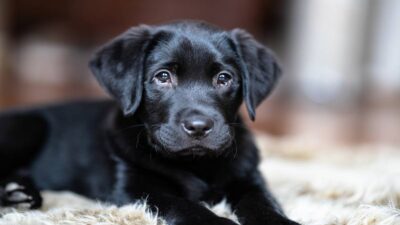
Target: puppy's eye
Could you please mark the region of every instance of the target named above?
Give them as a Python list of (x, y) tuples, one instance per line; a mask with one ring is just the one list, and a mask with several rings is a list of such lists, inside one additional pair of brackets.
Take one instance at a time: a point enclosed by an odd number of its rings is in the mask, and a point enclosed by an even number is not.
[(155, 73), (153, 80), (154, 80), (158, 83), (162, 84), (166, 84), (171, 83), (171, 75), (170, 71), (163, 69), (165, 70), (161, 70)]
[(231, 84), (232, 79), (232, 75), (227, 72), (223, 72), (219, 73), (216, 77), (216, 85), (219, 86), (227, 86)]

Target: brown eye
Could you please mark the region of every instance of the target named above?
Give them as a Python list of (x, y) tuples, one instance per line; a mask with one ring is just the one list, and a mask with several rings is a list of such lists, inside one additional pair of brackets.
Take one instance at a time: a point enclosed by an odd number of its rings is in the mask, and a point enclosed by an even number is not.
[(226, 86), (230, 84), (232, 79), (232, 75), (228, 74), (230, 73), (224, 72), (222, 72), (217, 75), (216, 84), (219, 86)]
[(161, 70), (157, 72), (156, 71), (156, 75), (155, 73), (153, 80), (154, 79), (159, 83), (163, 84), (167, 83), (171, 83), (171, 73), (167, 70)]

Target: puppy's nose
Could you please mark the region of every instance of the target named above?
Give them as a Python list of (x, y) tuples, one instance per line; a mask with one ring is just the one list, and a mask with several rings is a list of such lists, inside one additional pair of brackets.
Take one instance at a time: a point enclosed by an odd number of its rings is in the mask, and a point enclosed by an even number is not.
[(183, 130), (189, 135), (196, 138), (200, 138), (205, 136), (206, 135), (211, 132), (212, 129), (214, 124), (212, 120), (204, 117), (195, 116), (197, 117), (192, 117), (184, 120), (182, 124)]

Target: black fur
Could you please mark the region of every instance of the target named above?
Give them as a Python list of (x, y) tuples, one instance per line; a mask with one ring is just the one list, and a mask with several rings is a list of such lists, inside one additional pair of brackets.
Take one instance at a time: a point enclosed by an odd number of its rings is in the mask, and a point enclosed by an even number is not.
[(205, 23), (193, 22), (179, 22), (158, 26), (141, 26), (132, 28), (101, 48), (90, 62), (90, 67), (102, 86), (113, 96), (116, 101), (82, 102), (3, 112), (0, 117), (0, 204), (11, 205), (9, 195), (3, 190), (11, 182), (19, 183), (22, 179), (33, 181), (22, 192), (32, 197), (32, 208), (39, 207), (41, 200), (36, 190), (69, 190), (92, 198), (119, 204), (131, 203), (146, 198), (149, 205), (172, 224), (234, 224), (234, 222), (217, 216), (203, 206), (199, 202), (215, 203), (225, 198), (232, 206), (242, 224), (250, 225), (263, 224), (297, 224), (288, 219), (267, 188), (257, 168), (259, 160), (257, 149), (249, 133), (238, 116), (238, 110), (244, 98), (251, 118), (255, 117), (255, 108), (268, 94), (275, 84), (280, 71), (275, 59), (268, 50), (242, 30), (224, 31)]

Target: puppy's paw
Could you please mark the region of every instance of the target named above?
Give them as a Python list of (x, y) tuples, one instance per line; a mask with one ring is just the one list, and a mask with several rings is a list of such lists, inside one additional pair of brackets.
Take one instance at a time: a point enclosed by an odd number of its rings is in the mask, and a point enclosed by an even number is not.
[(35, 209), (40, 207), (42, 203), (42, 198), (39, 192), (34, 188), (30, 187), (26, 185), (15, 182), (10, 182), (1, 187), (0, 188), (0, 205), (25, 209)]

